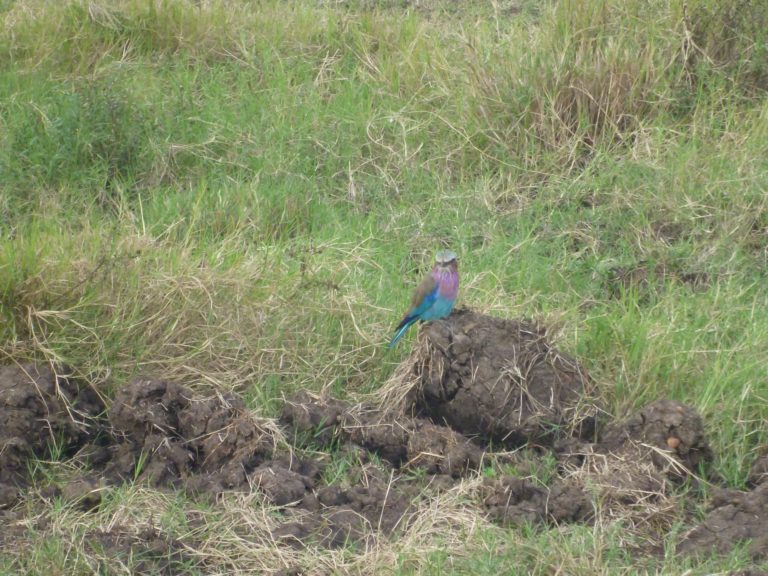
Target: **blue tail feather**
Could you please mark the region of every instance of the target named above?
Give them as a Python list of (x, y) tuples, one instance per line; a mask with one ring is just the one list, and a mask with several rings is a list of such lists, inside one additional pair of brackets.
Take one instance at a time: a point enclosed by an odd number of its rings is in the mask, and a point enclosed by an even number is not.
[(410, 327), (418, 318), (412, 317), (414, 318), (407, 318), (398, 326), (398, 330), (395, 335), (389, 343), (387, 348), (390, 349), (395, 346), (395, 345), (402, 337)]

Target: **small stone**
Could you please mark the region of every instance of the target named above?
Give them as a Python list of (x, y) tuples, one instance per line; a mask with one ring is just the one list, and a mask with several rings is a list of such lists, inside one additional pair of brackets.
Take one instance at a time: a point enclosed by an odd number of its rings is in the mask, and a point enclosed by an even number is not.
[(665, 440), (669, 448), (673, 450), (677, 449), (680, 444), (680, 439), (675, 437), (669, 437)]

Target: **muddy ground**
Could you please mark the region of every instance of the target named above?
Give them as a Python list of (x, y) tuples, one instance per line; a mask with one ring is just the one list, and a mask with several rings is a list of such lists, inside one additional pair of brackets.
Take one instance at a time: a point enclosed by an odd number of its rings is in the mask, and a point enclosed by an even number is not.
[[(273, 538), (287, 546), (336, 546), (378, 538), (395, 538), (419, 503), (470, 478), (481, 478), (470, 493), (479, 511), (500, 525), (588, 523), (616, 520), (642, 533), (644, 542), (658, 554), (668, 530), (683, 516), (691, 526), (679, 540), (679, 553), (698, 555), (725, 551), (744, 541), (754, 558), (765, 558), (768, 540), (768, 455), (754, 462), (748, 492), (718, 488), (702, 420), (694, 408), (669, 400), (658, 400), (621, 422), (600, 418), (590, 377), (577, 361), (552, 348), (543, 329), (530, 323), (501, 320), (463, 311), (425, 327), (416, 349), (400, 370), (401, 380), (390, 383), (400, 402), (357, 403), (303, 393), (286, 400), (278, 422), (256, 417), (234, 393), (204, 397), (177, 383), (153, 378), (135, 378), (108, 403), (89, 387), (68, 376), (66, 368), (32, 364), (0, 366), (0, 515), (11, 514), (20, 498), (61, 496), (90, 511), (100, 506), (104, 493), (123, 482), (143, 481), (161, 489), (184, 489), (194, 497), (215, 499), (225, 491), (256, 491), (283, 514)], [(93, 546), (145, 555), (155, 571), (172, 571), (174, 562), (183, 561), (183, 545), (155, 532), (129, 533), (118, 526), (88, 538)], [(28, 461), (53, 455), (79, 463), (83, 472), (66, 483), (35, 488)], [(707, 515), (699, 522), (682, 507), (678, 495), (684, 483), (692, 494), (712, 494)], [(557, 467), (545, 483), (534, 473), (539, 461), (555, 456)], [(331, 455), (348, 463), (341, 478), (327, 473)], [(5, 533), (0, 546), (13, 546), (13, 533)]]

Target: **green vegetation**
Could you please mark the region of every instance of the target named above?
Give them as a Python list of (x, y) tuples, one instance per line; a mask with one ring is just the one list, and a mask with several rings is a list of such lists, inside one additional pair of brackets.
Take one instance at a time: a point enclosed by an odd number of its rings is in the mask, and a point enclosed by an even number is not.
[[(388, 354), (384, 346), (414, 287), (438, 247), (451, 246), (461, 255), (461, 304), (503, 317), (531, 316), (558, 328), (557, 346), (577, 356), (596, 379), (609, 411), (619, 416), (658, 398), (672, 398), (694, 404), (704, 415), (721, 474), (731, 486), (742, 486), (757, 449), (768, 442), (768, 98), (768, 10), (760, 0), (609, 0), (471, 3), (330, 2), (131, 0), (112, 2), (5, 0), (0, 9), (0, 360), (53, 359), (65, 362), (107, 394), (140, 371), (196, 386), (238, 390), (260, 414), (275, 416), (281, 396), (300, 389), (327, 389), (342, 396), (375, 390), (391, 375), (413, 337)], [(745, 567), (743, 554), (697, 564), (669, 556), (639, 561), (622, 551), (622, 530), (610, 526), (537, 531), (501, 530), (448, 534), (463, 551), (459, 559), (445, 555), (437, 527), (370, 560), (351, 560), (352, 551), (331, 552), (323, 565), (355, 572), (379, 565), (399, 574), (508, 573), (630, 574), (639, 569), (668, 574), (701, 574)], [(56, 528), (73, 534), (39, 541), (20, 565), (5, 555), (0, 572), (87, 573), (102, 565), (93, 549), (77, 548), (89, 517), (62, 505), (53, 514)], [(159, 525), (180, 536), (195, 530), (178, 519), (197, 505), (131, 487), (91, 522), (109, 522), (135, 503), (152, 508)], [(244, 498), (198, 513), (209, 520), (211, 558), (222, 557), (218, 570), (238, 569), (235, 537), (225, 540)]]

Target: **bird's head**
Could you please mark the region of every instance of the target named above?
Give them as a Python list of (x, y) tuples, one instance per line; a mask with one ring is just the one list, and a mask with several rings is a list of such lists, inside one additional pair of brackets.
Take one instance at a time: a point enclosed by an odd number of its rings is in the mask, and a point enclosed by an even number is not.
[(436, 265), (444, 268), (453, 267), (453, 268), (457, 267), (457, 256), (455, 252), (451, 250), (447, 249), (442, 249), (437, 252), (435, 259)]

